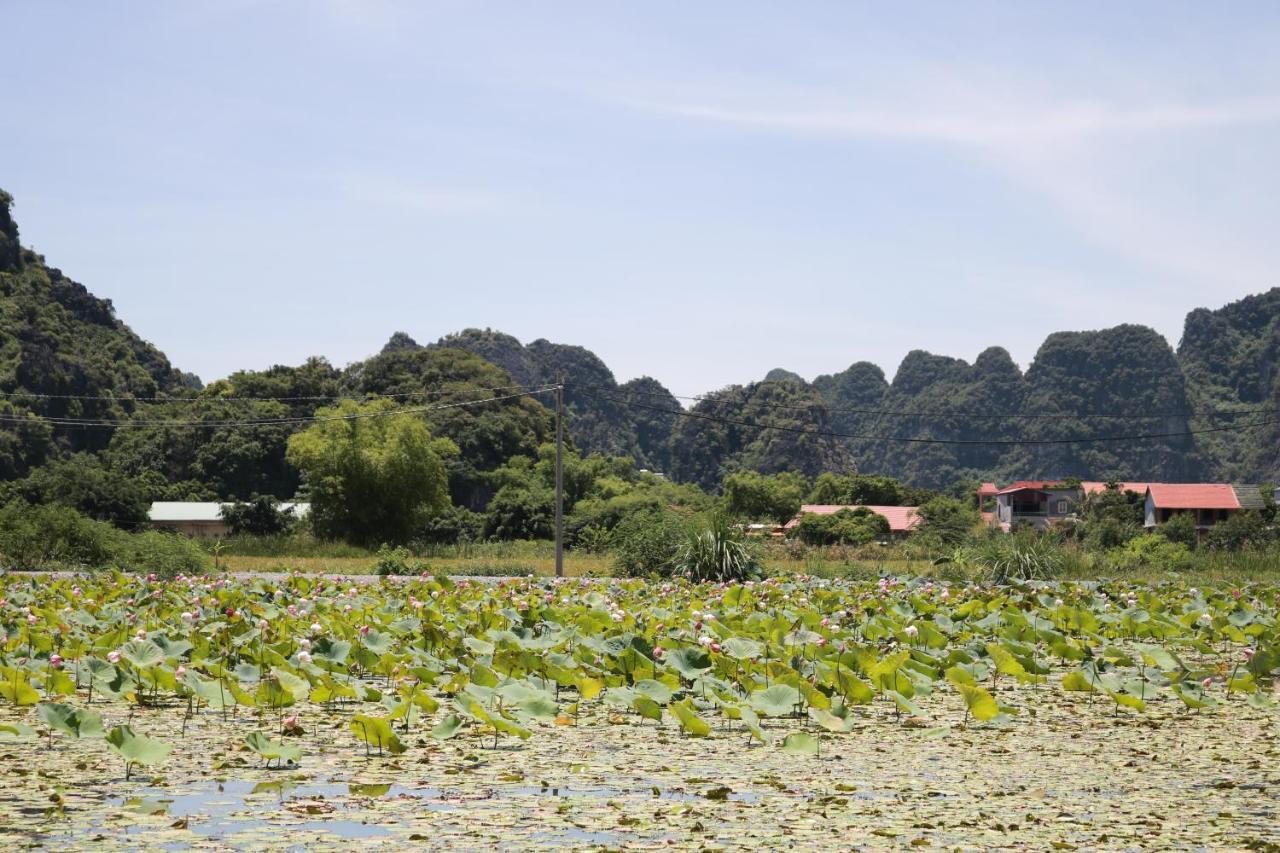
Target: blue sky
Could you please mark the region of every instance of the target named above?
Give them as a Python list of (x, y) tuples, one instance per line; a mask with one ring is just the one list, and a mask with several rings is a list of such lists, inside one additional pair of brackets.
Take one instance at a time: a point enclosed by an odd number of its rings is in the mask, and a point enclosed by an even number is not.
[(0, 186), (13, 193), (24, 242), (116, 306), (120, 318), (202, 379), (323, 354), (338, 366), (375, 352), (395, 329), (425, 342), (470, 325), (587, 346), (624, 379), (648, 373), (682, 394), (753, 380), (779, 365), (811, 377), (869, 359), (892, 375), (905, 352), (918, 347), (971, 360), (987, 345), (1005, 345), (1024, 368), (1047, 333), (1135, 322), (1154, 326), (1176, 345), (1185, 313), (1279, 285), (1280, 7), (1274, 4), (1132, 3), (1067, 4), (639, 3), (302, 2), (0, 3), (7, 31), (5, 107), (0, 113)]

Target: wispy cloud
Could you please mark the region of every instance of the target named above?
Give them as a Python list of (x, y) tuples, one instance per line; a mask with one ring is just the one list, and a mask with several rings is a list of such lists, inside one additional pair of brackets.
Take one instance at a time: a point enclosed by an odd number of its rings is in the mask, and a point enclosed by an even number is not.
[(474, 215), (498, 212), (511, 208), (513, 202), (510, 197), (490, 190), (424, 184), (387, 176), (362, 173), (343, 174), (339, 179), (339, 190), (349, 199), (372, 204), (403, 208), (421, 213), (441, 216)]
[(822, 139), (898, 139), (911, 143), (944, 145), (961, 150), (1047, 200), (1074, 229), (1096, 245), (1191, 289), (1208, 283), (1229, 288), (1257, 288), (1274, 284), (1280, 251), (1240, 233), (1239, 224), (1249, 211), (1210, 210), (1196, 198), (1183, 205), (1169, 205), (1170, 189), (1210, 172), (1214, 160), (1174, 159), (1163, 175), (1157, 169), (1141, 177), (1151, 153), (1195, 133), (1227, 130), (1269, 133), (1280, 129), (1280, 96), (1225, 98), (1207, 102), (1173, 100), (1137, 103), (1090, 99), (1054, 99), (1005, 90), (984, 91), (953, 80), (922, 87), (930, 97), (924, 104), (907, 96), (891, 105), (828, 93), (756, 93), (739, 86), (724, 89), (716, 95), (625, 99), (628, 106), (687, 120), (737, 126), (761, 133), (778, 133)]
[(834, 136), (867, 137), (897, 137), (984, 146), (998, 146), (1055, 140), (1071, 140), (1107, 134), (1157, 132), (1214, 128), (1246, 124), (1280, 122), (1280, 96), (1234, 100), (1208, 105), (1176, 104), (1127, 107), (1099, 101), (1072, 101), (1043, 110), (974, 103), (961, 112), (948, 107), (891, 110), (853, 105), (782, 109), (723, 106), (696, 101), (634, 102), (638, 106), (685, 118), (744, 125), (764, 129)]

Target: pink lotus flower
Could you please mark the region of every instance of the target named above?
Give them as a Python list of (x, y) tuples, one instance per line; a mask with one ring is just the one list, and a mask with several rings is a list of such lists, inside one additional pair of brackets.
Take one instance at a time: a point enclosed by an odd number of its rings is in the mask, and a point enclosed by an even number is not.
[(370, 632), (370, 627), (367, 625), (362, 625), (359, 630), (360, 637), (367, 637)]
[(58, 669), (62, 667), (64, 660), (60, 654), (52, 654), (49, 659), (49, 663), (53, 668)]
[(29, 625), (34, 625), (38, 623), (38, 617), (34, 614), (28, 614), (27, 619)]
[(721, 645), (717, 642), (713, 641), (709, 647), (712, 652), (717, 653), (721, 652)]
[(653, 650), (653, 658), (661, 658), (665, 654), (665, 650), (660, 646), (655, 646)]
[(121, 659), (121, 655), (119, 651), (114, 650), (109, 652), (107, 656), (110, 663), (115, 664), (119, 663)]
[(312, 661), (312, 657), (310, 653), (305, 650), (298, 652), (297, 657), (299, 661), (304, 664), (310, 664)]
[(1205, 689), (1209, 689), (1212, 685), (1212, 677), (1205, 677), (1202, 682), (1202, 687)]
[(180, 680), (184, 678), (187, 672), (185, 666), (179, 665), (175, 671), (175, 678)]
[(263, 631), (267, 630), (269, 626), (269, 622), (264, 618), (260, 618), (257, 622), (258, 629)]
[(1247, 648), (1243, 650), (1243, 655), (1246, 663), (1252, 662), (1251, 661), (1254, 656), (1255, 652), (1253, 648)]
[(285, 718), (283, 721), (283, 725), (286, 730), (294, 729), (298, 727), (299, 720), (296, 714)]
[(824, 647), (827, 643), (827, 639), (824, 637), (819, 637), (816, 642), (817, 647)]
[(905, 635), (912, 638), (916, 637), (918, 633), (918, 629), (913, 625), (905, 627), (904, 631)]

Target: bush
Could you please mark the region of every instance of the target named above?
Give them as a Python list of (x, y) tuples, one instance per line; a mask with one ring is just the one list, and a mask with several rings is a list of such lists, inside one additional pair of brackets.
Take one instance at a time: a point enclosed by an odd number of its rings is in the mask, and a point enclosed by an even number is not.
[(133, 534), (118, 530), (108, 523), (87, 518), (69, 507), (57, 506), (32, 506), (20, 500), (0, 508), (0, 558), (6, 567), (19, 569), (98, 568), (113, 566), (126, 570), (170, 576), (181, 573), (196, 574), (208, 568), (208, 558), (195, 543), (181, 535), (149, 531)]
[(1189, 550), (1194, 550), (1199, 542), (1199, 536), (1194, 517), (1188, 512), (1174, 513), (1170, 520), (1158, 526), (1156, 532), (1163, 536), (1166, 540), (1182, 544)]
[(247, 502), (238, 502), (224, 506), (220, 511), (221, 518), (229, 525), (231, 535), (275, 536), (285, 534), (296, 520), (292, 509), (281, 511), (279, 502), (273, 495), (256, 496)]
[(920, 521), (913, 534), (937, 543), (952, 546), (959, 544), (972, 534), (981, 519), (979, 514), (970, 501), (946, 497), (937, 497), (922, 503), (918, 509)]
[(1214, 525), (1208, 532), (1203, 545), (1210, 550), (1236, 551), (1266, 547), (1275, 541), (1275, 535), (1258, 512), (1251, 511), (1241, 511)]
[(0, 555), (6, 568), (33, 570), (66, 566), (102, 566), (108, 564), (128, 534), (105, 522), (95, 521), (69, 507), (56, 505), (33, 506), (22, 500), (16, 500), (0, 508)]
[(993, 532), (973, 545), (958, 552), (954, 560), (962, 565), (982, 572), (988, 582), (996, 584), (1049, 579), (1060, 573), (1065, 563), (1063, 549), (1046, 536), (1030, 532), (1020, 532), (1007, 535)]
[(402, 575), (417, 575), (426, 568), (424, 564), (411, 560), (412, 553), (402, 546), (393, 548), (384, 543), (377, 552), (374, 573), (379, 576)]
[(1138, 524), (1109, 517), (1084, 523), (1083, 543), (1088, 549), (1098, 551), (1109, 551), (1123, 546), (1143, 532)]
[(628, 515), (613, 530), (611, 536), (611, 549), (614, 556), (614, 573), (624, 576), (637, 577), (653, 574), (668, 576), (672, 574), (685, 532), (684, 526), (674, 513), (662, 509)]
[(125, 534), (110, 563), (123, 570), (144, 573), (154, 573), (161, 577), (171, 578), (180, 574), (195, 575), (206, 571), (209, 566), (209, 558), (196, 543), (182, 534), (156, 531), (146, 531), (134, 534)]
[(484, 515), (460, 506), (455, 506), (429, 520), (424, 526), (415, 542), (434, 545), (451, 544), (476, 541), (482, 537), (484, 532)]
[(1110, 562), (1118, 569), (1132, 569), (1144, 567), (1152, 567), (1171, 570), (1182, 570), (1192, 567), (1194, 557), (1185, 543), (1172, 541), (1162, 533), (1150, 533), (1135, 537), (1122, 548), (1112, 551), (1109, 555)]
[(747, 539), (744, 531), (726, 517), (715, 514), (706, 526), (691, 525), (675, 557), (674, 571), (694, 582), (717, 581), (738, 581), (760, 576), (761, 568), (754, 544)]
[(888, 539), (891, 534), (888, 522), (884, 517), (865, 507), (860, 507), (853, 509), (842, 509), (831, 515), (805, 513), (793, 530), (793, 534), (808, 545), (834, 545), (838, 544), (857, 545)]

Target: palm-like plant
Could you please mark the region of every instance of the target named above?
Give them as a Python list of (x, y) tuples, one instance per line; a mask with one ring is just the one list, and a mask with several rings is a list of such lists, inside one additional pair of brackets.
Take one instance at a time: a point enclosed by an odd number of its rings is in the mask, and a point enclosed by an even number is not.
[(676, 573), (686, 575), (692, 582), (741, 580), (760, 575), (760, 564), (755, 550), (740, 527), (724, 515), (714, 515), (705, 527), (691, 526), (677, 553), (675, 564)]

